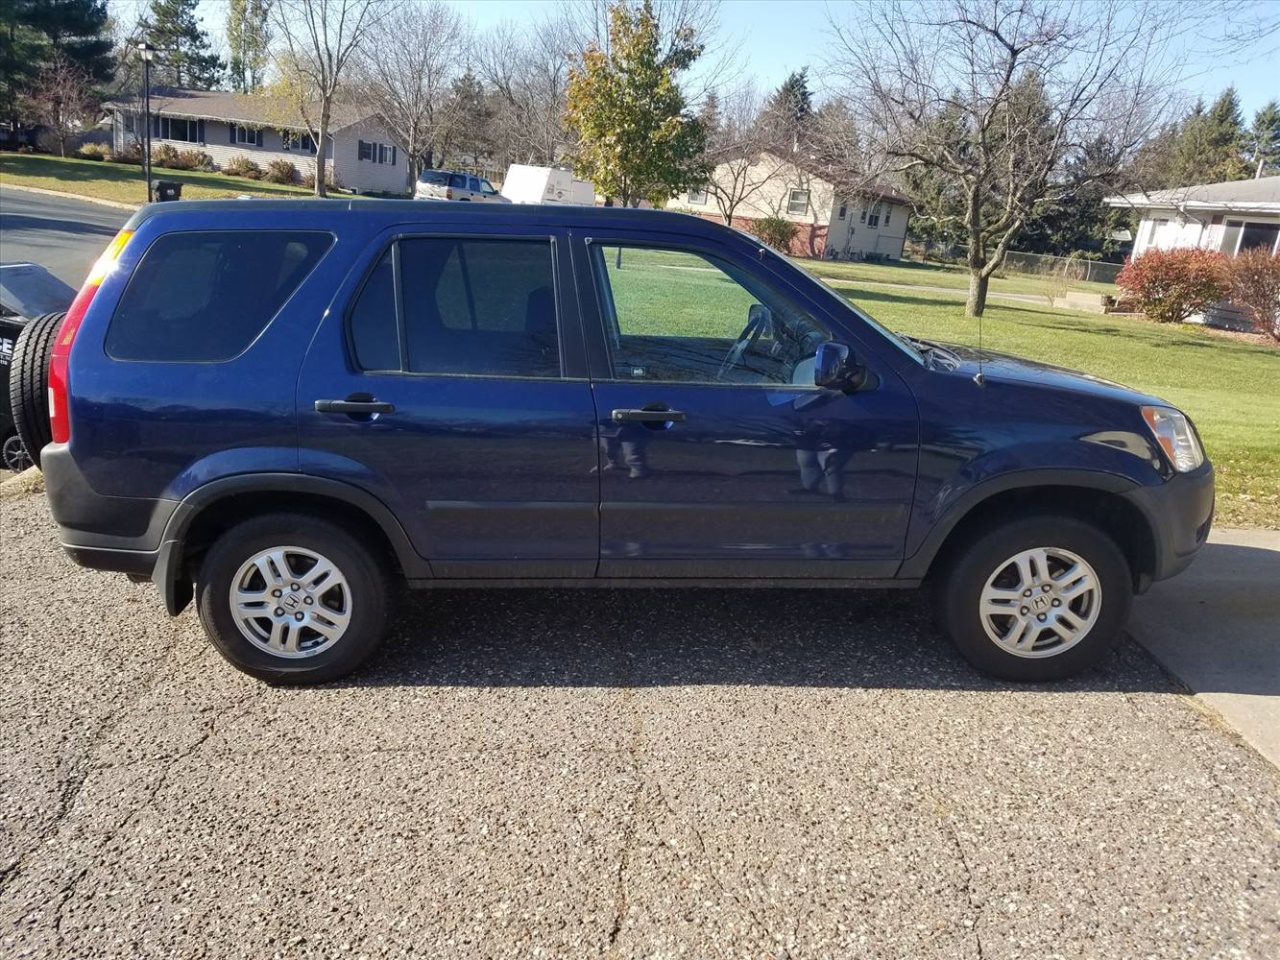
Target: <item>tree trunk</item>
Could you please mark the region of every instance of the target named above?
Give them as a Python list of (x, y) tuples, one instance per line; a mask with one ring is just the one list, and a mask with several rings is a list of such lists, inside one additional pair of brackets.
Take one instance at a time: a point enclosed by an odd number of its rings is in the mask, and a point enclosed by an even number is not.
[(315, 187), (315, 197), (324, 199), (327, 195), (328, 168), (327, 163), (327, 145), (331, 106), (331, 98), (325, 98), (322, 103), (321, 110), (317, 132), (318, 136)]
[(977, 318), (981, 317), (985, 310), (990, 277), (983, 274), (982, 268), (970, 265), (969, 291), (965, 308), (967, 316)]

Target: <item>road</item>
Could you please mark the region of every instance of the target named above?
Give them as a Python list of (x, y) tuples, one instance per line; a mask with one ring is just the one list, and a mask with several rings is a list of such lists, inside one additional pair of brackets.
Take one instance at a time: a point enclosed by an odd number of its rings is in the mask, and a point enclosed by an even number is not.
[(76, 199), (55, 197), (15, 190), (0, 184), (0, 262), (28, 260), (41, 264), (72, 287), (78, 289), (90, 267), (130, 215), (128, 211)]
[(0, 952), (9, 957), (270, 956), (920, 958), (1280, 957), (1280, 773), (1180, 691), (1139, 647), (1128, 643), (1099, 670), (1074, 683), (1025, 688), (979, 679), (928, 626), (914, 594), (747, 591), (476, 591), (412, 596), (380, 656), (350, 682), (317, 689), (270, 689), (231, 670), (203, 638), (192, 612), (170, 621), (151, 586), (74, 567), (61, 551), (42, 496), (4, 501), (0, 607), (4, 746), (0, 759)]

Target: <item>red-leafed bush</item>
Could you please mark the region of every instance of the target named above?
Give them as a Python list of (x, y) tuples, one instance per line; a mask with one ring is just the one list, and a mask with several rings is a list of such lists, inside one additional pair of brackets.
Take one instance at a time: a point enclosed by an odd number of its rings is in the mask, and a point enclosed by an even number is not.
[(1172, 250), (1149, 250), (1137, 258), (1128, 260), (1117, 278), (1117, 284), (1147, 317), (1158, 322), (1182, 322), (1192, 315), (1203, 311), (1226, 296), (1230, 285), (1228, 258), (1221, 253), (1200, 249), (1176, 249)]
[(1272, 254), (1261, 248), (1256, 248), (1242, 253), (1233, 260), (1230, 267), (1230, 299), (1253, 324), (1258, 333), (1266, 333), (1280, 342), (1280, 253)]

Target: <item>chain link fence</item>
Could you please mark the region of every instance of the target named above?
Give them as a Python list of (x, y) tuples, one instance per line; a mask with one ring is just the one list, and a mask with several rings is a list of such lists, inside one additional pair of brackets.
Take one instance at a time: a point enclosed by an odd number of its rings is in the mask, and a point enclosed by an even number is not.
[(1008, 252), (1002, 269), (1010, 272), (1059, 277), (1072, 281), (1095, 282), (1114, 284), (1123, 265), (1074, 257), (1064, 257), (1016, 252)]

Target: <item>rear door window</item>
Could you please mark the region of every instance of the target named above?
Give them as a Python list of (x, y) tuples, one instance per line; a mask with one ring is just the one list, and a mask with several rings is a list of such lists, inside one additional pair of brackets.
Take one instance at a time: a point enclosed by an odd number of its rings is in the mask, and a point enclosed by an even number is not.
[(466, 176), (458, 174), (451, 174), (449, 183), (452, 188), (466, 190), (467, 188), (467, 180)]
[(107, 354), (116, 360), (166, 362), (215, 362), (231, 359), (244, 351), (265, 328), (333, 244), (332, 234), (315, 231), (244, 231), (183, 231), (162, 236), (150, 246), (135, 269), (109, 323), (104, 345)]
[[(365, 370), (400, 369), (407, 373), (557, 379), (561, 374), (557, 304), (555, 292), (553, 248), (550, 240), (507, 240), (436, 238), (405, 238), (388, 251), (375, 266), (348, 315), (350, 341), (356, 365)], [(395, 321), (395, 277), (398, 270), (401, 300), (398, 325)]]

